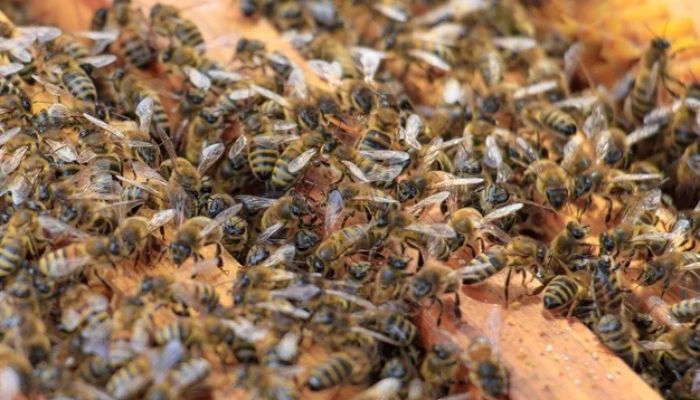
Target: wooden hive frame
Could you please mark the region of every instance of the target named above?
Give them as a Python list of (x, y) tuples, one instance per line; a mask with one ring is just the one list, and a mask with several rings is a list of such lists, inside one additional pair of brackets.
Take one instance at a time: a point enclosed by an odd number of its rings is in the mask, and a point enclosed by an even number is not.
[[(610, 398), (619, 399), (656, 399), (661, 397), (621, 360), (601, 345), (593, 333), (577, 321), (570, 321), (560, 317), (552, 317), (543, 312), (540, 297), (527, 297), (519, 284), (512, 285), (512, 298), (519, 299), (519, 304), (504, 310), (502, 290), (506, 274), (501, 274), (478, 288), (464, 287), (461, 307), (463, 316), (459, 322), (453, 318), (448, 304), (442, 328), (450, 332), (461, 348), (466, 348), (471, 337), (489, 330), (490, 319), (496, 312), (501, 315), (499, 354), (511, 373), (511, 399), (566, 399), (575, 400)], [(241, 17), (236, 0), (208, 0), (205, 5), (186, 10), (184, 15), (199, 23), (206, 40), (234, 32), (244, 37), (265, 41), (268, 50), (279, 51), (301, 66), (310, 85), (322, 87), (326, 85), (311, 73), (303, 59), (265, 19), (254, 21)], [(74, 8), (61, 0), (38, 0), (31, 3), (32, 10), (43, 22), (57, 25), (69, 32), (85, 30), (88, 19), (94, 9), (107, 3), (103, 0), (73, 0)], [(133, 290), (144, 271), (121, 268), (108, 277), (117, 288), (123, 291)], [(435, 326), (436, 309), (419, 313), (416, 319), (428, 343), (442, 334)], [(217, 271), (207, 273), (202, 277), (214, 284), (222, 284), (230, 281), (238, 266), (234, 260), (228, 260), (226, 266), (231, 275), (227, 276)], [(345, 399), (357, 389), (344, 388), (337, 392), (305, 393), (303, 398), (318, 399)], [(177, 278), (188, 279), (191, 271), (177, 270), (164, 258), (162, 263), (149, 269), (149, 273), (174, 273)], [(230, 59), (231, 50), (224, 48), (209, 51), (212, 57), (225, 62)], [(564, 224), (563, 219), (547, 220), (552, 232), (557, 232)], [(635, 288), (635, 293), (643, 300), (654, 294), (654, 290)], [(662, 307), (651, 310), (661, 319), (666, 315)], [(136, 0), (137, 4), (148, 7), (156, 1), (150, 0)], [(219, 395), (231, 398), (238, 393), (229, 389)], [(231, 300), (225, 288), (221, 285), (222, 299)], [(192, 3), (173, 0), (164, 1), (168, 4)], [(530, 283), (527, 288), (531, 290), (536, 286)], [(312, 350), (306, 357), (315, 357)], [(571, 7), (572, 15), (577, 11)]]

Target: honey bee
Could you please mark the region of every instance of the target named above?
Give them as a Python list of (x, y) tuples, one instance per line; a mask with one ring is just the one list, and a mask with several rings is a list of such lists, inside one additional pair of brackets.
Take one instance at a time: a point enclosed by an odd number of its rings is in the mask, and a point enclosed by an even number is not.
[(149, 236), (155, 231), (161, 228), (175, 217), (175, 211), (170, 209), (166, 209), (155, 214), (150, 220), (144, 217), (136, 216), (127, 218), (122, 221), (110, 237), (109, 251), (116, 257), (130, 258), (135, 255), (139, 255), (149, 244)]
[(640, 121), (657, 105), (658, 89), (659, 83), (664, 80), (667, 75), (666, 66), (668, 60), (668, 56), (667, 52), (671, 45), (666, 39), (660, 38), (654, 38), (640, 59), (639, 66), (634, 79), (634, 85), (625, 99), (625, 111), (632, 120)]
[(454, 313), (457, 318), (461, 318), (460, 298), (459, 293), (461, 291), (462, 281), (461, 277), (458, 272), (442, 265), (437, 264), (426, 266), (416, 273), (409, 281), (409, 288), (407, 292), (408, 299), (414, 302), (419, 302), (423, 299), (428, 298), (432, 299), (437, 302), (440, 307), (437, 323), (440, 326), (442, 316), (443, 302), (439, 297), (445, 294), (453, 293), (455, 298), (454, 307)]
[(684, 371), (693, 366), (698, 354), (698, 347), (697, 345), (699, 332), (694, 327), (680, 326), (669, 331), (661, 335), (653, 342), (644, 344), (644, 348), (653, 352), (657, 362), (661, 363), (676, 379), (680, 379)]
[(371, 224), (361, 225), (349, 226), (334, 232), (321, 242), (312, 255), (308, 258), (307, 263), (311, 271), (323, 274), (325, 276), (332, 276), (336, 270), (340, 268), (339, 261), (345, 256), (361, 250), (370, 250), (387, 236), (383, 229), (377, 229), (376, 223), (369, 223)]
[(671, 306), (670, 312), (672, 316), (680, 322), (691, 322), (695, 321), (700, 314), (700, 299), (696, 298), (681, 300)]
[(168, 117), (164, 107), (156, 93), (135, 76), (131, 74), (127, 74), (125, 70), (119, 69), (114, 72), (111, 79), (118, 94), (119, 92), (119, 102), (124, 104), (124, 108), (141, 116), (142, 114), (144, 119), (150, 122), (146, 125), (150, 127), (151, 136), (155, 138), (159, 137), (157, 131), (161, 130), (169, 136), (171, 131)]
[(279, 150), (275, 140), (265, 140), (275, 137), (271, 121), (266, 117), (254, 114), (245, 119), (245, 126), (247, 130), (252, 138), (249, 144), (248, 151), (248, 160), (251, 170), (257, 179), (265, 181), (271, 177), (276, 162), (279, 157)]
[(539, 160), (532, 163), (525, 172), (525, 180), (534, 183), (533, 190), (550, 205), (557, 210), (561, 209), (568, 201), (572, 193), (572, 184), (571, 179), (564, 169), (557, 164), (549, 160)]
[(248, 161), (246, 150), (248, 146), (248, 140), (245, 135), (241, 135), (236, 140), (229, 148), (225, 158), (219, 165), (215, 174), (215, 178), (220, 187), (219, 190), (226, 193), (231, 193), (236, 189), (242, 187), (254, 178)]
[(149, 17), (156, 27), (162, 29), (177, 39), (183, 46), (187, 46), (195, 48), (203, 48), (205, 43), (201, 32), (195, 23), (188, 19), (181, 17), (179, 10), (175, 7), (158, 3), (151, 8)]
[(470, 381), (479, 387), (481, 392), (489, 398), (500, 398), (508, 394), (510, 382), (508, 370), (505, 367), (495, 356), (492, 346), (488, 338), (484, 337), (476, 337), (470, 344), (467, 350), (467, 355)]
[(185, 137), (186, 146), (185, 157), (188, 161), (194, 165), (198, 165), (201, 160), (200, 158), (203, 150), (209, 145), (218, 142), (220, 138), (223, 125), (221, 115), (213, 108), (206, 107), (201, 109), (193, 121), (188, 126)]
[(282, 197), (278, 199), (270, 199), (246, 195), (242, 195), (238, 197), (249, 211), (257, 210), (263, 208), (265, 209), (260, 220), (259, 226), (261, 233), (258, 238), (258, 242), (263, 242), (288, 227), (292, 223), (297, 222), (302, 225), (302, 219), (306, 216), (311, 214), (310, 206), (306, 198), (299, 195), (291, 195)]
[(417, 336), (417, 327), (410, 321), (397, 312), (372, 312), (360, 317), (360, 323), (364, 326), (376, 331), (386, 336), (400, 346), (408, 346), (413, 343)]
[(18, 270), (29, 254), (37, 254), (38, 250), (38, 244), (34, 235), (38, 232), (39, 225), (36, 216), (33, 212), (25, 210), (21, 210), (13, 214), (8, 223), (7, 227), (0, 241), (0, 274), (2, 277), (11, 275)]
[(169, 251), (174, 263), (180, 267), (191, 255), (195, 258), (195, 263), (197, 263), (201, 257), (198, 252), (202, 248), (211, 244), (216, 244), (217, 250), (216, 256), (217, 267), (222, 268), (224, 263), (221, 257), (221, 241), (224, 235), (222, 226), (229, 218), (237, 213), (241, 209), (242, 205), (238, 204), (229, 208), (218, 215), (213, 220), (209, 218), (201, 216), (188, 219), (183, 225), (179, 227), (174, 237), (169, 246)]
[(636, 369), (640, 368), (644, 362), (644, 350), (637, 341), (634, 331), (627, 320), (618, 315), (610, 314), (606, 314), (601, 317), (596, 326), (596, 332), (603, 343), (624, 360), (627, 364)]
[(0, 361), (5, 367), (9, 369), (9, 373), (12, 378), (17, 380), (17, 384), (16, 387), (10, 387), (10, 395), (19, 395), (22, 393), (27, 393), (30, 387), (30, 383), (32, 378), (32, 367), (28, 359), (19, 351), (3, 343), (0, 347)]
[(318, 152), (324, 141), (323, 135), (315, 132), (311, 132), (302, 135), (300, 138), (290, 143), (284, 150), (276, 161), (270, 177), (270, 183), (276, 192), (281, 192), (285, 191), (292, 186), (302, 173), (305, 167)]
[(662, 296), (670, 285), (673, 279), (677, 274), (684, 275), (686, 274), (694, 276), (694, 270), (698, 262), (698, 254), (694, 252), (690, 251), (688, 252), (672, 252), (663, 254), (654, 258), (645, 265), (642, 273), (639, 279), (640, 283), (645, 286), (650, 286), (662, 280)]
[(346, 382), (360, 382), (366, 378), (372, 367), (371, 362), (362, 350), (352, 348), (342, 352), (331, 353), (326, 360), (319, 364), (312, 367), (309, 377), (307, 381), (307, 386), (313, 391), (318, 391), (327, 389)]
[(211, 371), (211, 364), (205, 358), (194, 358), (180, 364), (172, 369), (161, 384), (152, 386), (146, 394), (146, 399), (162, 399), (175, 398), (187, 389), (205, 380)]
[(548, 283), (544, 293), (543, 302), (544, 308), (552, 312), (556, 312), (567, 311), (567, 317), (570, 317), (580, 302), (586, 300), (589, 296), (589, 292), (591, 281), (590, 275), (584, 271), (578, 271), (570, 275), (559, 275), (555, 277)]
[(565, 137), (574, 135), (578, 129), (576, 121), (571, 115), (560, 109), (552, 106), (540, 104), (535, 104), (526, 108), (522, 111), (524, 119), (535, 126), (541, 129), (545, 129), (549, 131)]
[(438, 189), (459, 188), (463, 186), (470, 186), (477, 185), (483, 182), (483, 178), (458, 178), (451, 174), (443, 171), (428, 171), (424, 173), (415, 175), (403, 180), (399, 181), (397, 191), (397, 199), (402, 203), (414, 198), (418, 199), (422, 199), (427, 192)]
[(428, 391), (431, 396), (435, 397), (443, 395), (446, 387), (452, 384), (456, 378), (457, 371), (460, 365), (460, 358), (456, 347), (453, 343), (433, 344), (420, 366), (420, 373), (426, 383)]
[(70, 244), (62, 248), (44, 253), (37, 261), (37, 268), (46, 277), (57, 280), (64, 280), (81, 271), (83, 268), (91, 263), (111, 263), (109, 248), (109, 241), (103, 237), (88, 237), (82, 241)]

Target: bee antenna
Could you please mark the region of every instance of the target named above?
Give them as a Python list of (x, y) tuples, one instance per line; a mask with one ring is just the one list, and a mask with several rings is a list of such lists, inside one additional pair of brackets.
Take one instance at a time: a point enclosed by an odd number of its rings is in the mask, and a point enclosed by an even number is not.
[(646, 22), (643, 21), (642, 24), (652, 35), (652, 38), (655, 39), (660, 39), (660, 37), (648, 26)]

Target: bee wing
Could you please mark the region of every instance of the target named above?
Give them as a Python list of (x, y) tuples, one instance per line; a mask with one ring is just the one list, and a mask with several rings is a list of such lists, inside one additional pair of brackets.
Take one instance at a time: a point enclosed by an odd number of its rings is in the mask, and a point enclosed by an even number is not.
[(299, 308), (294, 307), (293, 305), (287, 302), (275, 302), (268, 301), (264, 302), (256, 303), (254, 307), (281, 313), (286, 314), (292, 317), (304, 320), (308, 320), (311, 315), (309, 311)]
[(211, 69), (205, 72), (211, 79), (221, 80), (229, 82), (237, 82), (243, 80), (244, 76), (236, 72), (216, 69)]
[(215, 229), (220, 226), (224, 223), (231, 217), (238, 213), (242, 209), (242, 204), (236, 204), (223, 211), (219, 214), (208, 224), (200, 231), (200, 237), (205, 237)]
[(434, 189), (453, 188), (459, 186), (468, 186), (477, 185), (483, 183), (484, 179), (482, 178), (458, 178), (453, 177), (445, 179), (430, 186)]
[(388, 150), (367, 150), (358, 152), (364, 157), (372, 160), (379, 161), (386, 161), (391, 164), (402, 163), (410, 159), (410, 154), (402, 151)]
[(65, 162), (75, 162), (77, 159), (77, 154), (75, 148), (71, 144), (66, 141), (58, 141), (50, 139), (44, 139), (45, 143), (49, 146), (53, 154), (54, 154), (60, 159)]
[(150, 220), (148, 224), (148, 231), (155, 231), (169, 222), (174, 219), (176, 215), (176, 211), (173, 209), (165, 209), (167, 210), (162, 210), (153, 215)]
[(346, 160), (341, 160), (341, 164), (342, 163), (348, 168), (348, 172), (356, 179), (361, 182), (368, 183), (371, 181), (358, 166), (351, 162)]
[(543, 93), (556, 88), (558, 84), (556, 80), (549, 80), (545, 81), (539, 82), (519, 88), (513, 92), (512, 98), (519, 99)]
[(435, 237), (440, 238), (452, 238), (456, 236), (456, 233), (453, 228), (446, 224), (440, 223), (414, 223), (402, 229), (413, 231)]
[(250, 85), (250, 87), (253, 91), (266, 98), (275, 102), (288, 109), (292, 108), (290, 103), (283, 97), (276, 93), (258, 85), (254, 84)]
[(401, 127), (399, 133), (399, 137), (404, 140), (407, 144), (417, 150), (421, 149), (421, 145), (418, 140), (418, 136), (423, 128), (423, 122), (419, 115), (412, 113), (406, 118), (405, 127)]
[(346, 292), (342, 290), (330, 289), (326, 289), (323, 293), (337, 297), (352, 303), (358, 305), (363, 308), (368, 310), (372, 310), (376, 309), (375, 304), (363, 298)]
[(484, 0), (451, 0), (440, 6), (432, 8), (427, 12), (413, 19), (413, 22), (419, 25), (432, 25), (450, 18), (458, 20), (467, 15), (485, 8), (490, 4)]
[(443, 89), (443, 94), (442, 99), (443, 103), (448, 105), (457, 104), (464, 104), (466, 98), (466, 94), (464, 89), (461, 83), (457, 79), (453, 78), (449, 78), (445, 83)]
[(33, 74), (32, 77), (35, 81), (42, 85), (46, 90), (46, 91), (55, 96), (60, 97), (72, 97), (69, 91), (67, 91), (43, 78), (39, 75)]
[(516, 146), (522, 150), (525, 154), (528, 159), (528, 161), (533, 162), (539, 159), (538, 153), (536, 149), (525, 139), (519, 136), (515, 138), (515, 142)]
[(612, 134), (609, 130), (605, 129), (596, 135), (595, 146), (596, 159), (601, 161), (614, 145), (613, 140)]
[(700, 269), (700, 262), (693, 262), (695, 263), (690, 263), (685, 265), (681, 267), (680, 268), (681, 271), (692, 271)]
[(295, 96), (299, 98), (303, 99), (308, 97), (308, 89), (303, 71), (298, 66), (294, 65), (289, 75), (288, 82), (292, 89)]
[(225, 148), (224, 143), (214, 143), (204, 148), (201, 153), (201, 160), (198, 166), (198, 173), (202, 175), (224, 154)]
[(621, 173), (612, 178), (610, 182), (618, 183), (616, 182), (635, 181), (660, 180), (664, 178), (663, 174), (659, 173), (647, 173), (633, 174)]
[(184, 66), (183, 69), (189, 80), (196, 88), (202, 89), (208, 91), (211, 86), (211, 81), (209, 77), (198, 70), (189, 66)]
[(117, 56), (110, 54), (99, 55), (86, 57), (84, 57), (76, 60), (80, 64), (89, 64), (96, 68), (102, 68), (109, 65), (113, 63), (117, 60)]
[(378, 340), (378, 341), (390, 344), (394, 346), (400, 346), (401, 344), (385, 335), (376, 331), (366, 328), (362, 326), (353, 326), (349, 329), (353, 332), (360, 333)]
[(495, 238), (499, 241), (503, 243), (508, 243), (511, 239), (510, 235), (506, 232), (501, 229), (497, 226), (493, 224), (488, 222), (480, 223), (480, 229), (487, 233), (491, 236)]
[(0, 146), (1, 146), (13, 139), (21, 130), (21, 127), (16, 127), (8, 129), (0, 134)]
[(623, 100), (629, 93), (633, 85), (636, 76), (636, 72), (634, 68), (623, 75), (617, 82), (616, 82), (611, 91), (611, 98), (616, 102)]
[[(154, 170), (148, 165), (141, 161), (133, 161), (131, 165), (133, 171), (136, 176), (157, 184), (161, 186), (168, 186), (168, 181), (164, 177)], [(123, 179), (118, 176), (118, 179)]]
[[(297, 127), (297, 123), (284, 120), (272, 120), (272, 124), (273, 130), (278, 131), (287, 131), (295, 129)], [(282, 136), (280, 140), (280, 143), (285, 141), (294, 140), (299, 137), (295, 135), (291, 135), (286, 137)], [(255, 137), (268, 136), (270, 135), (258, 135)], [(280, 135), (275, 135), (278, 136)]]
[(61, 36), (62, 32), (59, 28), (51, 26), (26, 26), (17, 28), (21, 35), (31, 37), (33, 41), (36, 41), (43, 44), (53, 40), (60, 36)]
[(622, 220), (623, 223), (635, 223), (638, 217), (644, 212), (658, 207), (661, 201), (662, 194), (660, 189), (655, 189), (646, 192), (636, 199), (634, 203), (629, 207), (628, 207)]
[(20, 63), (7, 63), (9, 64), (0, 65), (0, 76), (4, 76), (3, 77), (11, 75), (23, 69), (24, 65)]
[(117, 40), (119, 34), (119, 30), (106, 30), (104, 31), (87, 31), (77, 32), (76, 35), (87, 38), (94, 41), (106, 41), (113, 42)]
[(97, 157), (97, 154), (92, 151), (93, 150), (87, 149), (83, 149), (77, 156), (77, 157), (76, 161), (80, 164), (86, 164), (90, 162), (92, 160)]
[(395, 164), (385, 168), (381, 167), (375, 168), (366, 175), (366, 179), (370, 182), (374, 182), (391, 181), (395, 179), (399, 175), (403, 169), (403, 166), (399, 164)]
[(594, 104), (600, 99), (596, 96), (573, 96), (565, 99), (552, 104), (554, 107), (561, 108), (586, 109)]
[(491, 168), (498, 169), (503, 163), (503, 157), (501, 149), (498, 144), (494, 135), (489, 135), (486, 139), (484, 145), (486, 150), (483, 157), (483, 161), (485, 165)]
[(427, 197), (415, 204), (406, 211), (413, 213), (427, 207), (435, 204), (439, 204), (445, 201), (450, 196), (451, 192), (447, 191), (442, 191)]
[(272, 295), (278, 298), (282, 298), (304, 302), (313, 298), (317, 296), (322, 290), (316, 286), (311, 284), (303, 284), (299, 285), (295, 285), (286, 287), (282, 289), (272, 291)]
[(27, 200), (31, 192), (33, 185), (26, 177), (18, 175), (11, 180), (7, 186), (7, 191), (9, 191), (11, 195), (12, 199), (12, 203), (14, 206), (18, 206), (23, 203)]
[(317, 149), (309, 149), (304, 152), (291, 161), (288, 165), (287, 168), (290, 173), (294, 174), (302, 170), (311, 160), (317, 153)]
[(77, 229), (72, 226), (52, 217), (43, 215), (38, 218), (39, 223), (45, 231), (51, 237), (68, 237), (76, 239), (86, 239), (90, 237), (87, 233)]
[(163, 129), (156, 127), (157, 134), (161, 141), (161, 143), (165, 149), (168, 156), (173, 163), (173, 167), (177, 159), (178, 158), (175, 147), (171, 139)]
[(386, 56), (384, 52), (365, 47), (357, 47), (350, 47), (350, 52), (363, 76), (368, 80), (372, 80), (374, 77), (382, 61)]
[(147, 96), (138, 103), (136, 107), (135, 112), (139, 120), (139, 128), (138, 128), (140, 132), (148, 132), (151, 122), (153, 115), (153, 110), (154, 106), (153, 99), (149, 96)]
[(152, 364), (152, 371), (154, 371), (154, 380), (156, 384), (162, 382), (168, 375), (171, 369), (185, 358), (185, 349), (181, 342), (174, 339), (169, 341), (161, 351), (155, 355), (155, 357), (151, 360)]
[(652, 124), (643, 125), (627, 135), (626, 140), (628, 146), (631, 146), (638, 142), (654, 135), (658, 133), (661, 129), (661, 125), (657, 123)]
[(512, 214), (523, 208), (524, 204), (522, 203), (514, 203), (495, 209), (484, 216), (484, 221), (492, 221), (503, 218)]
[(82, 113), (83, 117), (93, 124), (102, 129), (110, 133), (119, 139), (125, 139), (125, 135), (120, 129), (86, 113)]
[[(261, 267), (273, 267), (281, 264), (285, 265), (289, 265), (294, 259), (296, 251), (295, 246), (291, 244), (287, 244), (277, 248), (262, 264), (261, 262)], [(285, 271), (280, 275), (285, 277), (279, 280), (289, 280), (294, 278), (297, 274), (283, 270), (275, 270), (280, 272)]]
[(272, 206), (277, 202), (277, 199), (266, 198), (257, 196), (249, 195), (238, 195), (234, 197), (240, 201), (244, 204), (247, 210), (254, 211)]
[(386, 17), (395, 21), (403, 23), (408, 21), (410, 17), (409, 12), (398, 4), (392, 4), (376, 3), (372, 4), (372, 8), (376, 10)]
[(313, 59), (308, 61), (308, 64), (312, 71), (322, 79), (326, 81), (330, 84), (334, 86), (340, 85), (342, 77), (342, 66), (336, 61), (329, 62), (324, 60)]
[(259, 243), (265, 243), (284, 227), (284, 223), (280, 222), (274, 224), (267, 228), (262, 232), (258, 236), (256, 240)]
[(343, 208), (343, 198), (338, 190), (332, 190), (328, 195), (325, 212), (324, 221), (324, 229), (327, 237), (331, 232), (335, 230), (335, 226), (338, 220), (342, 214)]
[(243, 135), (240, 135), (229, 149), (227, 156), (228, 160), (233, 160), (239, 155), (243, 152), (243, 150), (247, 149), (248, 141), (247, 136)]
[(424, 62), (434, 68), (444, 71), (451, 71), (451, 66), (447, 61), (442, 58), (431, 52), (420, 49), (409, 49), (408, 54), (415, 58)]
[(649, 351), (669, 351), (674, 349), (674, 347), (671, 343), (663, 341), (647, 341), (643, 340), (638, 343), (646, 350)]
[(579, 41), (576, 41), (569, 46), (565, 52), (563, 56), (563, 71), (569, 82), (574, 75), (578, 67), (582, 57), (585, 47), (583, 43)]
[(492, 39), (492, 43), (497, 46), (504, 49), (514, 52), (521, 52), (529, 50), (535, 48), (537, 44), (536, 40), (532, 38), (524, 36), (512, 36), (508, 37), (496, 37)]
[(643, 123), (646, 125), (658, 123), (661, 124), (665, 124), (669, 122), (673, 114), (677, 112), (681, 108), (683, 104), (683, 100), (677, 100), (672, 103), (660, 106), (652, 110), (644, 116)]
[(561, 162), (561, 166), (568, 171), (572, 165), (582, 146), (583, 146), (584, 140), (581, 136), (574, 136), (568, 140), (563, 149), (563, 157)]
[(376, 203), (394, 204), (398, 204), (399, 202), (387, 194), (383, 193), (380, 195), (374, 194), (367, 196), (363, 195), (359, 195), (352, 198), (352, 200), (359, 201), (368, 201)]
[(464, 37), (464, 28), (461, 24), (447, 22), (443, 22), (435, 26), (428, 30), (416, 31), (412, 34), (413, 38), (425, 42), (445, 45), (450, 46), (455, 46), (460, 38)]
[(298, 332), (292, 331), (287, 331), (280, 339), (275, 347), (276, 352), (282, 360), (290, 361), (294, 359), (299, 352), (299, 347), (301, 336)]
[(22, 160), (29, 149), (29, 146), (22, 146), (17, 148), (7, 160), (3, 159), (0, 165), (0, 171), (2, 175), (6, 176), (10, 174), (16, 170), (19, 166)]
[(253, 342), (256, 342), (268, 336), (267, 330), (263, 328), (259, 328), (250, 321), (244, 318), (240, 317), (236, 319), (231, 319), (221, 318), (220, 321), (226, 326), (232, 329), (237, 337), (244, 337)]
[(255, 91), (249, 88), (242, 88), (244, 89), (239, 89), (233, 90), (228, 93), (228, 98), (233, 101), (235, 101), (244, 100), (252, 97), (255, 95)]
[(607, 118), (602, 107), (598, 106), (594, 107), (590, 114), (586, 118), (581, 128), (588, 138), (592, 138), (601, 132), (607, 130), (608, 126)]

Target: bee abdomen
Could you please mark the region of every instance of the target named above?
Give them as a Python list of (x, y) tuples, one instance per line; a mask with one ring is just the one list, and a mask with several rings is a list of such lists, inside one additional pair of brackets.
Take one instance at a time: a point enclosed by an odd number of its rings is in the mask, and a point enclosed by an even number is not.
[(188, 20), (179, 20), (176, 24), (174, 30), (174, 34), (183, 45), (192, 47), (196, 48), (200, 47), (204, 44), (204, 40), (202, 35), (198, 28), (195, 24)]
[(275, 164), (279, 155), (279, 152), (276, 148), (264, 146), (251, 146), (249, 154), (249, 162), (251, 169), (256, 177), (261, 180), (267, 180), (271, 175)]
[(71, 71), (65, 72), (62, 76), (62, 80), (67, 88), (75, 98), (85, 101), (95, 102), (97, 97), (96, 89), (91, 79), (81, 70), (79, 71)]
[(351, 377), (353, 369), (353, 362), (348, 354), (343, 352), (333, 354), (323, 363), (315, 367), (312, 371), (308, 379), (308, 386), (313, 391), (320, 391), (337, 385), (347, 380)]
[(0, 243), (0, 276), (5, 276), (15, 271), (19, 266), (25, 257), (25, 249), (20, 240), (14, 239), (3, 239)]
[(557, 276), (549, 284), (544, 294), (544, 308), (550, 310), (559, 310), (571, 304), (578, 290), (578, 286), (575, 281), (565, 276)]
[(359, 151), (376, 150), (388, 150), (391, 146), (392, 141), (392, 137), (388, 133), (384, 132), (374, 129), (369, 129), (362, 138), (358, 146)]

